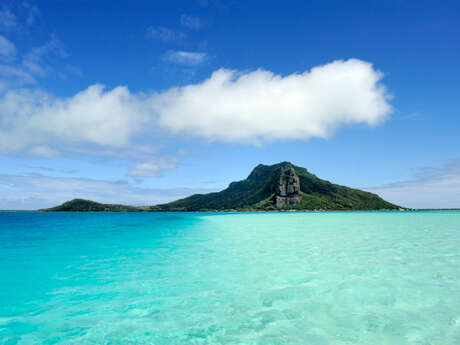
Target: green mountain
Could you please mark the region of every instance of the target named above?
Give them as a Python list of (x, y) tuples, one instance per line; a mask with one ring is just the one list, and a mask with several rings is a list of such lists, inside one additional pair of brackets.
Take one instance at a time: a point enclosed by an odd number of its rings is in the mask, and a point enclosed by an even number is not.
[(47, 209), (42, 211), (172, 211), (253, 210), (383, 210), (397, 209), (400, 207), (384, 200), (375, 194), (335, 184), (319, 178), (305, 169), (294, 165), (288, 162), (283, 162), (278, 164), (267, 166), (261, 164), (254, 168), (248, 177), (241, 181), (233, 182), (223, 191), (205, 194), (198, 194), (168, 203), (154, 206), (138, 207), (97, 203), (89, 200), (75, 199), (53, 208)]
[(400, 207), (384, 200), (375, 194), (335, 184), (319, 178), (305, 169), (294, 165), (288, 162), (283, 162), (275, 165), (268, 166), (260, 164), (255, 168), (245, 180), (231, 183), (228, 188), (220, 192), (205, 194), (198, 194), (166, 204), (157, 205), (157, 209), (163, 211), (189, 211), (212, 210), (265, 210), (288, 209), (311, 210), (317, 209), (332, 210), (365, 210), (396, 209)]
[(80, 212), (131, 212), (146, 211), (150, 209), (143, 207), (138, 207), (128, 206), (116, 204), (104, 204), (95, 202), (90, 200), (80, 199), (75, 199), (66, 202), (61, 205), (51, 208), (40, 210), (41, 211), (57, 211)]

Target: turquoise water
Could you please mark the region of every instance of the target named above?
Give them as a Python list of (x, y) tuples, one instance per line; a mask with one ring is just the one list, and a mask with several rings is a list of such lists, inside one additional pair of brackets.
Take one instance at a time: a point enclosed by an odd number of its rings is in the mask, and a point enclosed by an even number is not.
[(128, 213), (0, 213), (0, 344), (362, 344), (460, 344), (460, 211), (430, 212), (369, 212), (234, 214)]

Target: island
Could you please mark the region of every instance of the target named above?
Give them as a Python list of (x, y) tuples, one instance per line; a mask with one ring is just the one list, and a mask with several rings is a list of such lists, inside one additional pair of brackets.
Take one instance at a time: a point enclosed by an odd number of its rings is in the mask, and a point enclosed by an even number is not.
[(401, 210), (401, 207), (384, 200), (376, 194), (332, 183), (319, 178), (304, 168), (296, 166), (289, 162), (283, 162), (273, 165), (266, 165), (260, 164), (254, 168), (248, 177), (241, 181), (233, 182), (225, 189), (219, 192), (204, 194), (197, 194), (168, 203), (151, 206), (128, 206), (116, 204), (103, 204), (88, 200), (80, 199), (74, 199), (52, 208), (44, 209), (39, 211), (112, 212), (139, 212), (180, 211), (186, 212), (207, 211), (287, 211), (326, 210), (330, 211), (351, 210)]

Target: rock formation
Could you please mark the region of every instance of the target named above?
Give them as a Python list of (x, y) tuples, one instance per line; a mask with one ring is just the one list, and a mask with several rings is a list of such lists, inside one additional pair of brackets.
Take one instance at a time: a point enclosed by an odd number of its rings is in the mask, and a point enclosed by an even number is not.
[(287, 206), (298, 205), (301, 201), (301, 197), (300, 184), (299, 177), (297, 176), (293, 167), (290, 166), (283, 169), (281, 173), (278, 186), (276, 192), (275, 198), (275, 202), (276, 208), (282, 208)]

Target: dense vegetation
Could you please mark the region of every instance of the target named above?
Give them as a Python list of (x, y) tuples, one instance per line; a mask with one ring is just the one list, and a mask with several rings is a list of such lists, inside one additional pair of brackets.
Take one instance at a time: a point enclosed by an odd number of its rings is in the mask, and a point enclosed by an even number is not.
[(397, 206), (386, 201), (375, 194), (343, 186), (337, 185), (325, 180), (320, 179), (306, 169), (295, 166), (288, 162), (284, 162), (270, 166), (259, 164), (245, 180), (231, 183), (228, 188), (220, 192), (205, 194), (198, 194), (166, 204), (158, 205), (158, 210), (169, 211), (228, 210), (232, 209), (239, 210), (275, 210), (273, 199), (282, 169), (287, 166), (292, 166), (299, 178), (302, 195), (302, 199), (300, 205), (289, 206), (289, 209), (299, 209), (312, 210), (316, 209), (335, 210), (364, 210), (397, 209)]
[(147, 209), (143, 207), (138, 207), (128, 206), (116, 204), (104, 204), (95, 202), (90, 200), (80, 199), (75, 199), (66, 202), (61, 205), (51, 208), (40, 211), (61, 211), (84, 212), (127, 212), (146, 211)]
[(276, 210), (274, 202), (275, 195), (282, 171), (287, 167), (293, 167), (299, 179), (302, 197), (300, 204), (288, 207), (289, 209), (306, 210), (367, 210), (396, 209), (400, 207), (384, 200), (375, 194), (335, 184), (317, 177), (303, 168), (295, 166), (288, 162), (284, 162), (269, 166), (260, 164), (253, 170), (247, 178), (241, 181), (231, 183), (228, 188), (220, 192), (205, 194), (198, 194), (166, 204), (147, 207), (136, 207), (120, 205), (102, 204), (87, 200), (76, 199), (43, 211), (120, 211), (124, 212), (137, 211), (190, 211), (233, 210)]

